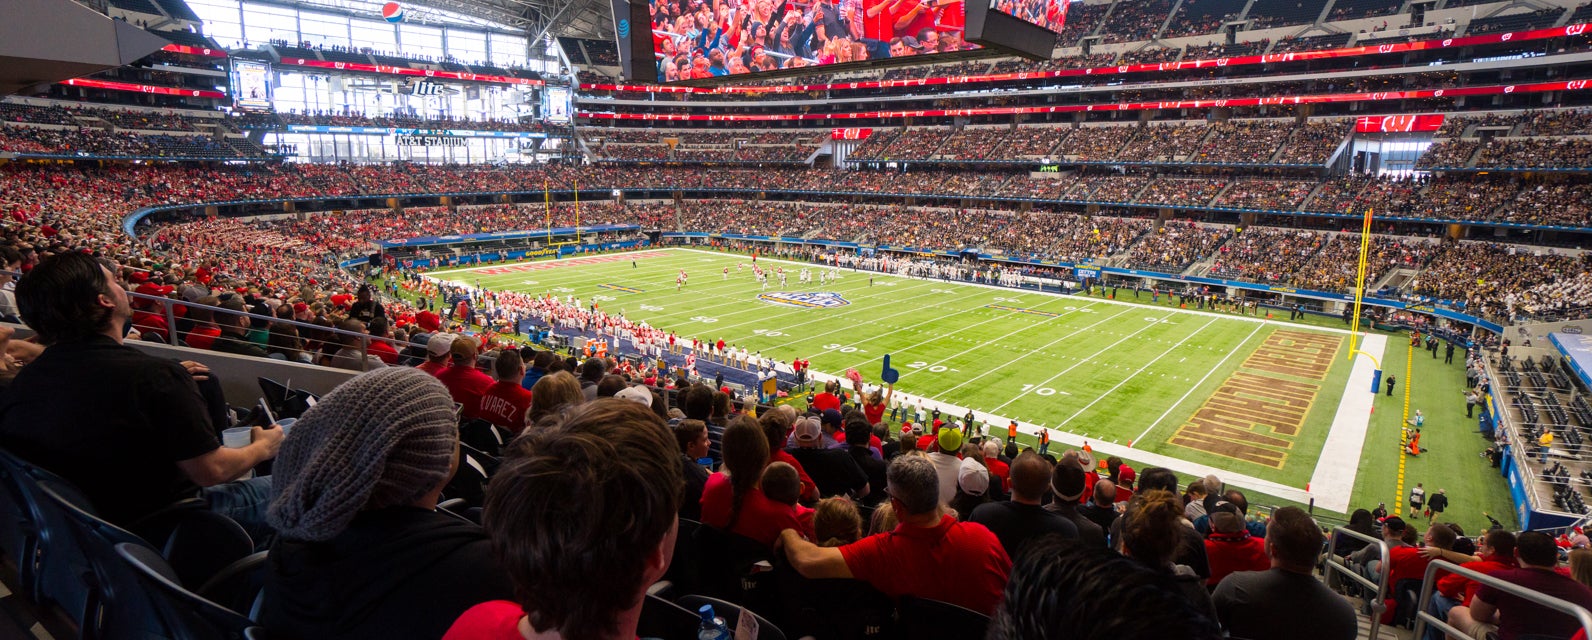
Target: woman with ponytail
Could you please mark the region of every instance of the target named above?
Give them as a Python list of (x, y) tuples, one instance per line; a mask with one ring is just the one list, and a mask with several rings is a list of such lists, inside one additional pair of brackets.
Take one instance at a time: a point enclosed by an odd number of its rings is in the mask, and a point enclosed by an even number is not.
[(746, 415), (733, 420), (725, 431), (722, 442), (724, 463), (721, 471), (710, 476), (704, 488), (701, 500), (703, 524), (753, 539), (771, 546), (783, 529), (791, 528), (811, 536), (810, 518), (805, 526), (797, 517), (794, 507), (771, 500), (761, 491), (760, 484), (763, 470), (769, 461), (768, 441), (757, 421)]

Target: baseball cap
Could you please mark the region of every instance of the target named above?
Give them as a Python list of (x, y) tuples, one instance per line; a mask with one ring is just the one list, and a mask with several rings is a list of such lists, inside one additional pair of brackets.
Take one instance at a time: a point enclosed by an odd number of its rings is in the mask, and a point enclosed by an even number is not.
[(1231, 503), (1223, 501), (1218, 503), (1210, 514), (1210, 525), (1214, 531), (1222, 533), (1236, 533), (1245, 530), (1244, 516), (1237, 506)]
[(819, 440), (822, 436), (822, 431), (818, 421), (811, 417), (798, 420), (794, 427), (794, 437), (797, 442), (810, 442)]
[(427, 353), (432, 356), (439, 356), (449, 354), (453, 342), (457, 336), (450, 333), (436, 333), (430, 337), (427, 343)]
[(153, 296), (166, 296), (170, 294), (175, 290), (174, 287), (167, 285), (161, 285), (147, 282), (137, 286), (134, 293)]
[(1136, 479), (1136, 473), (1132, 468), (1124, 464), (1119, 469), (1119, 474), (1118, 476), (1121, 483), (1130, 484)]
[(915, 36), (904, 36), (902, 39), (902, 44), (907, 47), (913, 49), (919, 49), (923, 48)]
[(971, 458), (961, 460), (958, 475), (958, 483), (962, 491), (970, 495), (983, 495), (989, 487), (989, 476), (987, 468), (976, 460)]
[(1383, 520), (1383, 524), (1388, 530), (1396, 532), (1401, 532), (1407, 529), (1406, 523), (1399, 516), (1390, 516)]
[(962, 436), (960, 432), (954, 429), (941, 429), (937, 437), (938, 444), (942, 452), (953, 455), (960, 450), (962, 443)]
[(840, 411), (833, 409), (828, 409), (823, 411), (822, 416), (822, 421), (825, 426), (830, 426), (836, 428), (842, 427), (844, 423), (844, 418)]
[(614, 397), (620, 399), (632, 401), (650, 408), (652, 400), (652, 395), (646, 388), (639, 386), (630, 386), (616, 393)]

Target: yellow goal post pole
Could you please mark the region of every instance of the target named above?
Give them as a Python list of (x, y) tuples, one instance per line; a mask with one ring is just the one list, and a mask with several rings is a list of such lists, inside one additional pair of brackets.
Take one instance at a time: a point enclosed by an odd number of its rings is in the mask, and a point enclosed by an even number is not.
[(1361, 314), (1368, 268), (1368, 256), (1373, 215), (1373, 209), (1368, 207), (1364, 212), (1360, 242), (1360, 249), (1357, 267), (1357, 282), (1354, 292), (1355, 296), (1353, 302), (1350, 343), (1348, 359), (1352, 359), (1355, 354), (1365, 354), (1357, 349), (1357, 345), (1360, 331)]
[(545, 227), (547, 235), (547, 241), (550, 245), (552, 241), (551, 228), (551, 205), (550, 190), (548, 181), (544, 177), (544, 199)]

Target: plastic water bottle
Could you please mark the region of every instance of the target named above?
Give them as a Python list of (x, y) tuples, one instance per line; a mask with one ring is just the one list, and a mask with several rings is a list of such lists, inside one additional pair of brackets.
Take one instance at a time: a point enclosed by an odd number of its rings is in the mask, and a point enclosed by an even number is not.
[(698, 609), (701, 620), (698, 633), (697, 640), (729, 640), (731, 635), (723, 619), (716, 617), (712, 605), (704, 604)]

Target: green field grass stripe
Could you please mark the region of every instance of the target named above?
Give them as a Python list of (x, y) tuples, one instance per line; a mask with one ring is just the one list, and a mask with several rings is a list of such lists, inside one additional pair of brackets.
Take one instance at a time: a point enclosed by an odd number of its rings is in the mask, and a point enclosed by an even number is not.
[[(960, 333), (991, 322), (1007, 319), (1007, 316), (997, 315), (969, 326), (939, 334), (900, 350), (899, 353), (908, 353), (913, 349), (937, 342)], [(1051, 321), (1076, 312), (1068, 311), (1047, 318), (1041, 322), (1022, 327), (1002, 335), (988, 342), (992, 342), (1011, 337), (1023, 332), (1040, 327)], [(983, 342), (954, 355), (935, 362), (937, 364), (983, 347)], [(852, 365), (846, 368), (853, 368), (867, 364), (874, 359), (870, 358)], [(923, 369), (901, 373), (902, 378)], [(964, 314), (975, 309), (968, 309), (955, 314), (958, 315)]]
[(1064, 420), (1055, 426), (1059, 429), (1070, 423), (1079, 416), (1099, 402), (1109, 396), (1131, 380), (1168, 355), (1174, 352), (1191, 338), (1197, 335), (1216, 322), (1218, 318), (1212, 318), (1194, 332), (1186, 336), (1154, 358), (1141, 366), (1131, 374)]
[[(1012, 363), (1036, 354), (1042, 353), (1044, 349), (1063, 342), (1105, 323), (1113, 320), (1124, 313), (1128, 313), (1132, 309), (1126, 309), (1121, 312), (1106, 317), (1094, 323), (1066, 334), (1039, 347), (1026, 352), (1011, 361)], [(969, 377), (962, 382), (933, 396), (934, 399), (942, 399), (952, 392), (1002, 369), (998, 368), (990, 368), (975, 376)]]
[(1014, 307), (1003, 305), (991, 304), (984, 307), (986, 308), (1009, 311), (1019, 313), (1039, 315), (1049, 317), (1054, 317), (1061, 314), (1039, 311), (1031, 309)]
[[(1142, 432), (1135, 438), (1129, 441), (1129, 446), (1141, 442), (1170, 414), (1185, 402), (1196, 390), (1200, 389), (1213, 374), (1220, 370), (1222, 366), (1234, 355), (1240, 352), (1241, 348), (1234, 348), (1214, 366), (1210, 368), (1204, 376), (1175, 402)], [(1240, 346), (1247, 344), (1251, 338), (1269, 325), (1260, 323), (1245, 337)]]
[[(1157, 326), (1157, 323), (1149, 323), (1143, 327), (1108, 345), (1051, 376), (1033, 387), (1035, 389), (1040, 388), (1044, 385), (1050, 383), (1076, 368), (1149, 329)], [(1029, 394), (1032, 389), (1022, 392), (991, 410), (998, 411), (1008, 406)], [(1163, 320), (1172, 316), (1169, 314), (1158, 319)]]

